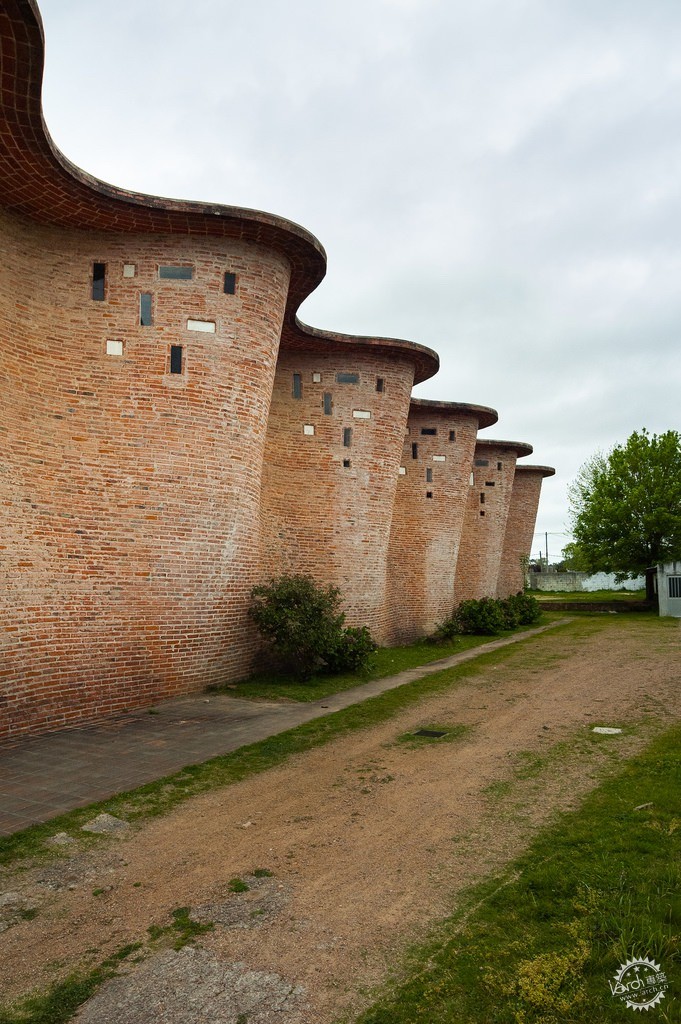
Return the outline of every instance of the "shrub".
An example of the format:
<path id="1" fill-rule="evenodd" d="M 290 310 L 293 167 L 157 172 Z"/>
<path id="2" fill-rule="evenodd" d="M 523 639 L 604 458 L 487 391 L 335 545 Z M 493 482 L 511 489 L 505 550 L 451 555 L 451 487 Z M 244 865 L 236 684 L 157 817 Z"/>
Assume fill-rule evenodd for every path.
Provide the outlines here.
<path id="1" fill-rule="evenodd" d="M 350 671 L 358 671 L 365 668 L 371 656 L 377 649 L 377 645 L 373 639 L 367 627 L 348 627 L 342 630 L 334 646 L 324 654 L 324 659 L 330 672 L 335 673 Z"/>
<path id="2" fill-rule="evenodd" d="M 265 584 L 255 586 L 251 592 L 253 603 L 250 609 L 250 614 L 262 635 L 271 641 L 288 666 L 299 678 L 308 679 L 315 670 L 325 664 L 332 671 L 357 670 L 365 665 L 376 646 L 367 628 L 344 627 L 345 615 L 340 611 L 341 595 L 337 587 L 318 585 L 311 577 L 303 575 L 283 575 Z"/>
<path id="3" fill-rule="evenodd" d="M 452 616 L 438 625 L 433 633 L 426 638 L 428 642 L 434 644 L 442 644 L 449 643 L 458 637 L 461 631 L 456 617 Z"/>
<path id="4" fill-rule="evenodd" d="M 507 628 L 505 617 L 499 602 L 491 598 L 484 598 L 479 600 L 468 600 L 461 603 L 455 612 L 455 616 L 460 632 L 479 635 L 493 635 L 501 632 Z"/>
<path id="5" fill-rule="evenodd" d="M 541 616 L 541 610 L 538 602 L 533 596 L 520 592 L 506 599 L 507 604 L 512 603 L 519 625 L 529 625 L 535 623 Z"/>

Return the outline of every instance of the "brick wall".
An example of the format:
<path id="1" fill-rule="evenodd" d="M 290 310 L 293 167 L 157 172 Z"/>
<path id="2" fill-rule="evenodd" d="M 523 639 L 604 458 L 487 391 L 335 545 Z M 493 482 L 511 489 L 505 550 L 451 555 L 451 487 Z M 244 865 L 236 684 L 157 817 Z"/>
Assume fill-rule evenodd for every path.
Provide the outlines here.
<path id="1" fill-rule="evenodd" d="M 390 639 L 392 643 L 407 642 L 433 631 L 437 625 L 451 615 L 454 602 L 454 578 L 466 504 L 470 470 L 479 425 L 489 425 L 497 420 L 494 411 L 479 407 L 413 399 L 403 444 L 402 459 L 390 543 Z"/>
<path id="2" fill-rule="evenodd" d="M 388 541 L 402 447 L 398 440 L 404 435 L 414 374 L 414 359 L 357 342 L 339 343 L 312 341 L 313 350 L 284 350 L 280 352 L 268 427 L 262 502 L 262 542 L 263 574 L 269 577 L 285 572 L 308 573 L 321 582 L 336 584 L 343 592 L 348 624 L 367 625 L 381 642 L 387 635 L 386 604 Z"/>
<path id="3" fill-rule="evenodd" d="M 534 532 L 543 477 L 552 475 L 554 471 L 548 467 L 518 465 L 516 467 L 497 584 L 497 597 L 504 598 L 523 589 L 525 580 L 523 565 L 531 553 Z"/>
<path id="4" fill-rule="evenodd" d="M 475 449 L 468 492 L 462 537 L 456 566 L 455 603 L 465 600 L 496 596 L 497 582 L 503 549 L 516 465 L 517 456 L 532 452 L 531 446 L 512 442 L 479 439 Z"/>
<path id="5" fill-rule="evenodd" d="M 230 240 L 110 235 L 51 229 L 3 213 L 0 218 L 0 336 L 2 340 L 0 430 L 3 451 L 1 546 L 2 713 L 0 735 L 60 727 L 244 674 L 254 641 L 245 613 L 245 596 L 260 572 L 252 525 L 258 521 L 265 430 L 290 270 L 282 256 Z M 195 269 L 193 281 L 158 280 L 160 264 L 191 264 Z M 105 301 L 91 300 L 93 261 L 106 263 Z M 139 293 L 153 295 L 153 326 L 139 326 Z M 169 345 L 183 347 L 183 373 L 169 374 Z M 187 331 L 188 318 L 216 322 L 215 334 Z M 237 273 L 236 295 L 225 295 L 222 289 L 224 271 Z M 108 340 L 123 341 L 123 357 L 105 354 Z M 135 277 L 123 277 L 123 264 L 135 264 Z"/>

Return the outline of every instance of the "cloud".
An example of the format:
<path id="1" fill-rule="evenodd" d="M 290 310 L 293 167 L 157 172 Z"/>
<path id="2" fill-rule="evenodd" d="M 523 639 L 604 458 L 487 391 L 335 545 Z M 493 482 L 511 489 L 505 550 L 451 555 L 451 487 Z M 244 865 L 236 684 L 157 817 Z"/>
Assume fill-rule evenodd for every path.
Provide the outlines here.
<path id="1" fill-rule="evenodd" d="M 329 255 L 328 277 L 301 310 L 307 322 L 332 329 L 406 337 L 439 350 L 441 374 L 419 387 L 419 395 L 493 405 L 501 415 L 494 434 L 533 443 L 533 461 L 555 465 L 559 475 L 546 483 L 537 529 L 558 533 L 564 529 L 567 481 L 596 448 L 608 448 L 644 425 L 657 432 L 678 426 L 678 397 L 681 390 L 680 328 L 681 122 L 681 6 L 668 0 L 554 0 L 348 0 L 344 5 L 256 0 L 245 6 L 219 1 L 121 0 L 105 12 L 82 0 L 42 0 L 48 51 L 45 106 L 48 125 L 68 157 L 107 180 L 142 191 L 266 209 L 299 222 L 319 236 Z"/>

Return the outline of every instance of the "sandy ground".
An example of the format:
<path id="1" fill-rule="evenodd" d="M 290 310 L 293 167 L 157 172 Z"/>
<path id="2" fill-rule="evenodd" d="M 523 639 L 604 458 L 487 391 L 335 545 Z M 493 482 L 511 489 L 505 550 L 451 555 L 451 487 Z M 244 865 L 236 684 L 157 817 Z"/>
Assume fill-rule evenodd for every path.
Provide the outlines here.
<path id="1" fill-rule="evenodd" d="M 430 697 L 378 727 L 359 732 L 236 785 L 194 799 L 166 817 L 106 841 L 98 850 L 71 855 L 4 877 L 1 887 L 38 911 L 33 920 L 19 920 L 6 930 L 0 948 L 0 975 L 6 1000 L 46 985 L 77 967 L 93 965 L 127 942 L 147 941 L 149 925 L 168 925 L 173 909 L 190 905 L 194 919 L 216 922 L 192 950 L 169 956 L 175 966 L 164 968 L 168 986 L 193 971 L 239 967 L 256 987 L 258 978 L 279 979 L 287 990 L 240 1015 L 233 1009 L 215 1010 L 218 986 L 206 992 L 212 1020 L 325 1024 L 365 1006 L 378 986 L 398 968 L 403 950 L 456 907 L 467 887 L 509 862 L 556 811 L 574 806 L 601 778 L 681 715 L 680 628 L 652 629 L 646 622 L 579 619 L 576 624 L 500 653 L 498 664 L 458 682 L 444 695 Z M 201 1007 L 160 1010 L 150 997 L 152 968 L 161 975 L 159 954 L 126 969 L 128 976 L 118 983 L 116 1011 L 94 1002 L 82 1012 L 81 1021 L 204 1021 Z M 407 744 L 397 738 L 425 726 L 468 727 L 459 738 Z M 136 976 L 148 1010 L 121 1009 Z M 619 736 L 594 736 L 594 724 L 625 727 Z M 251 888 L 240 896 L 229 891 L 229 880 L 243 877 Z M 273 876 L 254 880 L 252 871 L 264 868 Z"/>

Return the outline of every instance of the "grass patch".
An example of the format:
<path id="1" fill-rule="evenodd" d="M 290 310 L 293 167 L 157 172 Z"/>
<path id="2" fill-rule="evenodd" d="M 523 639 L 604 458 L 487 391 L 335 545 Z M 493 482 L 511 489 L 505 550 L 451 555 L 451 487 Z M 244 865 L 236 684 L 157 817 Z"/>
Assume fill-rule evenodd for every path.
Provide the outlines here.
<path id="1" fill-rule="evenodd" d="M 623 590 L 611 591 L 607 590 L 591 591 L 532 591 L 532 596 L 541 601 L 549 601 L 554 600 L 562 602 L 570 601 L 585 602 L 593 601 L 601 603 L 614 601 L 618 602 L 645 601 L 646 597 L 645 589 L 639 590 Z"/>
<path id="2" fill-rule="evenodd" d="M 151 925 L 147 930 L 151 941 L 157 943 L 170 940 L 169 944 L 173 950 L 178 950 L 191 943 L 200 935 L 214 929 L 213 923 L 201 924 L 192 920 L 190 916 L 190 907 L 180 907 L 171 912 L 172 922 L 165 926 Z"/>
<path id="3" fill-rule="evenodd" d="M 249 891 L 249 885 L 240 878 L 236 877 L 231 879 L 228 885 L 229 890 L 233 893 L 241 893 Z"/>
<path id="4" fill-rule="evenodd" d="M 554 826 L 542 832 L 507 872 L 469 891 L 459 912 L 443 924 L 431 942 L 411 951 L 402 982 L 360 1018 L 356 1024 L 559 1024 L 596 1024 L 632 1021 L 634 1011 L 612 995 L 610 983 L 627 959 L 648 958 L 660 964 L 669 981 L 668 992 L 655 1011 L 658 1021 L 679 1021 L 681 1012 L 681 774 L 681 726 L 675 726 L 591 794 L 578 811 L 563 815 Z"/>
<path id="5" fill-rule="evenodd" d="M 207 692 L 218 692 L 244 699 L 265 700 L 288 700 L 296 702 L 312 702 L 373 680 L 378 679 L 480 647 L 500 638 L 514 635 L 525 631 L 521 629 L 494 636 L 461 636 L 447 643 L 436 644 L 424 639 L 409 645 L 386 648 L 381 648 L 372 655 L 371 662 L 366 670 L 360 673 L 350 672 L 333 675 L 320 673 L 303 682 L 292 675 L 273 671 L 256 674 L 240 682 L 228 684 L 224 687 L 209 687 Z M 551 620 L 545 615 L 529 629 L 548 624 Z"/>
<path id="6" fill-rule="evenodd" d="M 121 948 L 88 973 L 71 975 L 62 981 L 53 985 L 46 993 L 28 997 L 12 1007 L 0 1010 L 0 1024 L 64 1024 L 72 1018 L 79 1006 L 89 999 L 103 982 L 115 976 L 120 963 L 141 947 L 141 943 L 134 943 Z"/>

